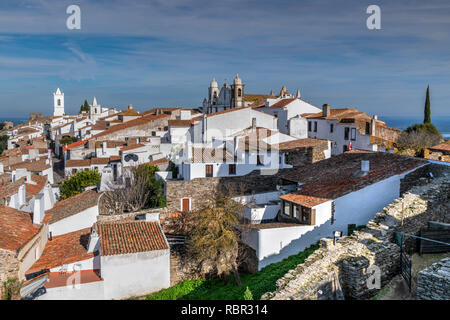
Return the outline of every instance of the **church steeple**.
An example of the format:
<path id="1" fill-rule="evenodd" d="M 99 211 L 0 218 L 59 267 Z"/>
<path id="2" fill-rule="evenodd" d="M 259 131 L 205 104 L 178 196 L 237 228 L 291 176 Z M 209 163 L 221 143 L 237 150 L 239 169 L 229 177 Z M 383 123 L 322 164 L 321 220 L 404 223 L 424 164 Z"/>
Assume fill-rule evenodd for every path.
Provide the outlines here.
<path id="1" fill-rule="evenodd" d="M 65 114 L 64 109 L 64 93 L 62 93 L 60 89 L 59 87 L 55 93 L 53 93 L 54 99 L 54 111 L 53 115 L 56 116 L 62 116 Z"/>

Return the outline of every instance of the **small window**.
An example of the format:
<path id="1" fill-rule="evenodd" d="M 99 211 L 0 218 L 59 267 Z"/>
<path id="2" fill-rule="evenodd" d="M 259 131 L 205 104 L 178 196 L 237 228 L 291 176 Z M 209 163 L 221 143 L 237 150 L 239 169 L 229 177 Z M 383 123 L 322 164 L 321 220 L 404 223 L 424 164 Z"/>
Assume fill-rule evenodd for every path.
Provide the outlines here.
<path id="1" fill-rule="evenodd" d="M 351 128 L 351 140 L 354 141 L 356 140 L 356 128 Z"/>
<path id="2" fill-rule="evenodd" d="M 365 132 L 366 135 L 370 134 L 370 124 L 371 123 L 367 122 L 366 121 Z"/>
<path id="3" fill-rule="evenodd" d="M 241 97 L 242 95 L 242 89 L 239 88 L 238 91 L 238 97 Z"/>
<path id="4" fill-rule="evenodd" d="M 308 131 L 311 132 L 312 130 L 312 123 L 310 120 L 308 123 Z"/>
<path id="5" fill-rule="evenodd" d="M 61 101 L 59 98 L 57 101 L 57 105 L 60 106 L 61 106 Z"/>
<path id="6" fill-rule="evenodd" d="M 314 124 L 314 132 L 317 132 L 317 121 L 315 121 Z"/>
<path id="7" fill-rule="evenodd" d="M 229 175 L 235 175 L 236 173 L 236 164 L 229 164 Z"/>
<path id="8" fill-rule="evenodd" d="M 349 127 L 345 127 L 344 132 L 344 138 L 345 140 L 349 140 L 349 133 L 350 129 Z"/>
<path id="9" fill-rule="evenodd" d="M 333 133 L 334 131 L 334 124 L 330 124 L 330 133 Z"/>

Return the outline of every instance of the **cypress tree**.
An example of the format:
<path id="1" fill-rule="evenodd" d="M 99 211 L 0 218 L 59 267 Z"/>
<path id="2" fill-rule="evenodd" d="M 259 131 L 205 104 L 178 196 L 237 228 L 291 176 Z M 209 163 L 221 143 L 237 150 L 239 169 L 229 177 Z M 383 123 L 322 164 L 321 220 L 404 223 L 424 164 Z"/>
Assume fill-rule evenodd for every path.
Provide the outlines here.
<path id="1" fill-rule="evenodd" d="M 428 85 L 426 94 L 426 98 L 424 112 L 424 123 L 431 123 L 431 117 L 430 102 L 429 89 L 429 85 Z"/>

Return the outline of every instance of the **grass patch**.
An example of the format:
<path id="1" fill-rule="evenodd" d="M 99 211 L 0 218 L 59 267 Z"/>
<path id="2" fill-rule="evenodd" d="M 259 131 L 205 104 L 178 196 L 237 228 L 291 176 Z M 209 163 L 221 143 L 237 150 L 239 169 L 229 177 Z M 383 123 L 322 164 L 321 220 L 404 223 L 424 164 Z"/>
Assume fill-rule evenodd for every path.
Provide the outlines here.
<path id="1" fill-rule="evenodd" d="M 385 287 L 380 290 L 377 294 L 369 299 L 370 300 L 378 300 L 386 294 L 389 288 L 389 287 L 387 284 Z"/>
<path id="2" fill-rule="evenodd" d="M 276 289 L 276 281 L 285 275 L 289 270 L 293 269 L 299 264 L 303 263 L 307 257 L 320 247 L 318 242 L 310 247 L 299 253 L 291 256 L 279 262 L 267 266 L 255 274 L 241 274 L 242 287 L 236 285 L 234 277 L 230 276 L 225 279 L 189 280 L 184 281 L 172 287 L 160 291 L 147 296 L 147 300 L 243 300 L 245 291 L 247 286 L 252 293 L 254 299 L 259 300 L 263 294 Z"/>

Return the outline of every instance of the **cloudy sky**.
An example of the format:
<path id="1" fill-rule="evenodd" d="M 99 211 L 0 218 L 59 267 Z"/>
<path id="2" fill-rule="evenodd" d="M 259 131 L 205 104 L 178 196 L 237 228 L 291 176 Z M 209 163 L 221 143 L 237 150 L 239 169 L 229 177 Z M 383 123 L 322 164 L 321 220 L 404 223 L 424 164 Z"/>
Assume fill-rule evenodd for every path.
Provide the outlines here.
<path id="1" fill-rule="evenodd" d="M 52 113 L 53 103 L 52 94 L 59 86 L 65 93 L 66 113 L 76 113 L 85 98 L 90 102 L 95 94 L 100 105 L 123 108 L 131 103 L 140 111 L 156 106 L 198 107 L 207 93 L 207 87 L 214 76 L 221 86 L 225 81 L 231 82 L 237 72 L 243 80 L 248 93 L 267 93 L 272 89 L 277 93 L 283 84 L 294 93 L 299 87 L 304 99 L 318 106 L 328 102 L 332 107 L 355 107 L 370 114 L 387 115 L 422 115 L 426 86 L 431 85 L 432 115 L 449 115 L 450 89 L 450 1 L 403 1 L 245 0 L 125 0 L 78 1 L 53 0 L 1 0 L 0 5 L 0 117 L 19 117 L 32 112 Z M 373 3 L 381 7 L 381 30 L 368 30 L 366 8 Z M 66 9 L 71 3 L 81 7 L 81 30 L 68 30 Z"/>

